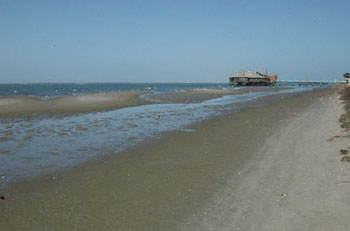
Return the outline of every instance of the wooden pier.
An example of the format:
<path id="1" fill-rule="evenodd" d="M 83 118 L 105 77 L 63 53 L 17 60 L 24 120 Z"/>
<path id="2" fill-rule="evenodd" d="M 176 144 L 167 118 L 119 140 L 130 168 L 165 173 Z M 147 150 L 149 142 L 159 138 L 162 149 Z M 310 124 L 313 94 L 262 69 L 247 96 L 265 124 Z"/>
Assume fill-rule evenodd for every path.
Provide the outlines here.
<path id="1" fill-rule="evenodd" d="M 280 81 L 276 81 L 275 86 L 297 86 L 302 87 L 300 86 L 310 87 L 335 86 L 339 86 L 343 84 L 344 84 L 344 82 L 332 81 L 309 81 L 293 80 L 295 81 L 289 80 L 278 80 Z"/>

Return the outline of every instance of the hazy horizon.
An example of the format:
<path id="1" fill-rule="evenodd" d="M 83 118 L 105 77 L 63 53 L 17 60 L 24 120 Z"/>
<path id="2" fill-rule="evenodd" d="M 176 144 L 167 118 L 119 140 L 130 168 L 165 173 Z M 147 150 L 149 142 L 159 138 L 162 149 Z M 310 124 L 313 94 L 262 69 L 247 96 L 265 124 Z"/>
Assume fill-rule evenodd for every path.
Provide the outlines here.
<path id="1" fill-rule="evenodd" d="M 25 82 L 21 81 L 17 82 L 12 82 L 8 81 L 0 82 L 0 84 L 106 84 L 110 83 L 117 84 L 119 83 L 124 84 L 208 84 L 206 83 L 228 84 L 228 79 L 227 77 L 226 81 L 219 82 L 221 81 L 213 82 L 195 82 L 197 81 L 189 82 L 191 81 L 183 82 L 138 82 L 121 82 L 103 81 L 105 82 L 99 81 L 101 82 L 88 81 L 82 82 L 84 81 L 76 82 L 59 82 L 61 81 L 53 82 L 43 82 L 45 81 L 39 82 L 40 81 L 34 82 Z"/>
<path id="2" fill-rule="evenodd" d="M 342 80 L 342 74 L 350 71 L 348 57 L 350 50 L 348 43 L 350 36 L 347 18 L 350 2 L 344 1 L 239 1 L 83 1 L 18 1 L 2 0 L 0 4 L 0 25 L 2 29 L 0 39 L 0 83 L 174 83 L 226 83 L 229 76 L 243 69 L 250 69 L 279 75 L 279 80 Z"/>

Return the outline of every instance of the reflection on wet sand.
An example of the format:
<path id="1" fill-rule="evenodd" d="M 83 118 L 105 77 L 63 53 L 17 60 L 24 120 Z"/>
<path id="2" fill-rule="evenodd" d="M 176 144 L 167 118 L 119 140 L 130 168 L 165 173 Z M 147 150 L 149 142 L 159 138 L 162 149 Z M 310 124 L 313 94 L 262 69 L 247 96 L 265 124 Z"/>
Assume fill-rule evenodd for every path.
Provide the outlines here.
<path id="1" fill-rule="evenodd" d="M 4 182 L 12 182 L 22 178 L 35 176 L 73 166 L 102 154 L 117 153 L 146 140 L 159 137 L 162 132 L 183 129 L 190 132 L 184 128 L 192 124 L 236 109 L 236 102 L 246 102 L 264 96 L 292 92 L 297 90 L 285 90 L 280 92 L 259 92 L 244 94 L 234 94 L 197 103 L 183 104 L 154 104 L 123 108 L 117 110 L 57 117 L 43 116 L 35 116 L 28 120 L 24 118 L 2 118 L 0 122 L 0 164 L 1 171 L 9 175 Z"/>

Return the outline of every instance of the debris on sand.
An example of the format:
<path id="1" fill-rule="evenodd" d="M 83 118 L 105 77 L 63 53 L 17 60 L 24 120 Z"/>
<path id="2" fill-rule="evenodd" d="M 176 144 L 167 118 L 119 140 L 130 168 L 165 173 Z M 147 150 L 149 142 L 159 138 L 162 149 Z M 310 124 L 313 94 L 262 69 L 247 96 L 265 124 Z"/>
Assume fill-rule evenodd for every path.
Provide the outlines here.
<path id="1" fill-rule="evenodd" d="M 336 140 L 340 138 L 350 138 L 350 135 L 343 135 L 339 136 L 341 135 L 338 135 L 334 136 L 327 140 L 328 141 L 332 141 Z"/>
<path id="2" fill-rule="evenodd" d="M 341 155 L 345 155 L 349 153 L 349 150 L 345 149 L 341 149 L 340 151 Z"/>
<path id="3" fill-rule="evenodd" d="M 345 112 L 340 118 L 339 121 L 341 123 L 341 127 L 346 131 L 349 131 L 350 129 L 350 87 L 348 86 L 344 87 L 340 90 L 341 96 L 340 98 L 342 101 Z"/>
<path id="4" fill-rule="evenodd" d="M 350 162 L 350 157 L 349 156 L 345 156 L 340 160 L 343 162 Z"/>
<path id="5" fill-rule="evenodd" d="M 349 86 L 345 86 L 341 88 L 340 92 L 341 96 L 340 98 L 342 101 L 345 113 L 341 115 L 339 121 L 341 125 L 339 126 L 344 129 L 347 132 L 349 132 L 350 128 L 350 88 Z M 350 158 L 347 154 L 349 153 L 349 148 L 347 149 L 341 149 L 340 151 L 341 155 L 346 155 L 341 158 L 342 163 L 343 162 L 350 162 Z M 350 137 L 350 135 L 345 135 L 348 137 Z"/>

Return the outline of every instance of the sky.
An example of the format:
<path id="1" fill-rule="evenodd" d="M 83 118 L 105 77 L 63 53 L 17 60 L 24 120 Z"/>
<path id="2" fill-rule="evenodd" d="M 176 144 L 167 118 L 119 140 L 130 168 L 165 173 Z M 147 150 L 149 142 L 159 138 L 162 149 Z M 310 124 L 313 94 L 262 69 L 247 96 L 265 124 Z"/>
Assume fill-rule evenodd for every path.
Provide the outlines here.
<path id="1" fill-rule="evenodd" d="M 350 36 L 349 23 L 350 1 L 281 0 L 275 1 L 247 0 L 177 1 L 127 0 L 123 1 L 91 0 L 41 0 L 0 0 L 0 82 L 227 82 L 230 75 L 243 69 L 261 71 L 276 74 L 283 80 L 342 80 L 342 74 L 350 71 Z"/>

